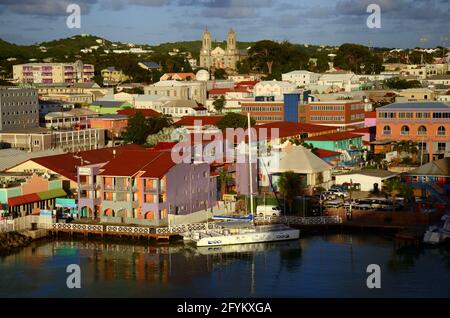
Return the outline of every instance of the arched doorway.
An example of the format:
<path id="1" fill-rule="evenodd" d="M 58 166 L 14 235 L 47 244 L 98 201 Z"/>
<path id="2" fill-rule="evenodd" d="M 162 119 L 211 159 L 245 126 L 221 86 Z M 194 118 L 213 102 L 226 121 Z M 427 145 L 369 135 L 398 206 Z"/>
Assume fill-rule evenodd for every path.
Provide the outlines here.
<path id="1" fill-rule="evenodd" d="M 110 208 L 106 209 L 105 208 L 103 215 L 104 213 L 104 216 L 114 217 L 114 210 Z"/>
<path id="2" fill-rule="evenodd" d="M 154 220 L 154 216 L 155 216 L 154 212 L 150 211 L 144 214 L 145 215 L 145 219 L 148 220 Z"/>
<path id="3" fill-rule="evenodd" d="M 80 217 L 83 218 L 89 218 L 93 217 L 93 210 L 89 207 L 85 206 L 80 209 Z"/>
<path id="4" fill-rule="evenodd" d="M 127 217 L 127 210 L 125 209 L 120 209 L 120 210 L 116 212 L 116 217 Z"/>

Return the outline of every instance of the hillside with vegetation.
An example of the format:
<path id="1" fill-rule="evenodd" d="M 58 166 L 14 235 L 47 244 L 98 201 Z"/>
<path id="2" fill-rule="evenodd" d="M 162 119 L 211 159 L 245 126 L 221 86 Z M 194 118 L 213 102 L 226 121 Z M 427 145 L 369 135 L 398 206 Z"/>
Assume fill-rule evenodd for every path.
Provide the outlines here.
<path id="1" fill-rule="evenodd" d="M 79 59 L 86 63 L 95 64 L 95 81 L 102 85 L 100 73 L 102 69 L 112 66 L 121 70 L 135 82 L 156 82 L 164 72 L 191 72 L 192 69 L 186 58 L 190 56 L 198 59 L 202 43 L 198 41 L 186 41 L 170 43 L 163 43 L 155 46 L 115 42 L 92 35 L 79 35 L 68 38 L 55 40 L 32 45 L 16 45 L 0 39 L 0 78 L 10 78 L 12 74 L 12 65 L 30 62 L 72 62 Z M 315 72 L 323 72 L 327 70 L 330 53 L 336 54 L 335 66 L 359 74 L 365 74 L 378 73 L 383 70 L 382 63 L 387 62 L 405 62 L 405 58 L 412 62 L 417 62 L 423 53 L 412 50 L 404 50 L 398 53 L 392 53 L 389 48 L 369 48 L 362 45 L 347 43 L 343 44 L 339 47 L 296 44 L 285 41 L 281 42 L 263 40 L 256 42 L 237 42 L 238 49 L 247 51 L 248 58 L 238 64 L 238 73 L 249 73 L 253 72 L 266 74 L 267 79 L 281 79 L 281 74 L 298 69 L 303 69 Z M 153 61 L 161 64 L 162 70 L 150 72 L 139 67 L 138 62 Z M 134 46 L 150 51 L 142 54 L 113 54 L 111 50 L 118 50 L 129 49 Z M 435 57 L 442 56 L 442 51 L 438 51 L 432 54 L 424 53 L 425 61 L 430 62 Z M 219 46 L 226 49 L 226 41 L 213 42 L 213 47 Z M 82 49 L 89 49 L 88 53 L 83 53 Z"/>

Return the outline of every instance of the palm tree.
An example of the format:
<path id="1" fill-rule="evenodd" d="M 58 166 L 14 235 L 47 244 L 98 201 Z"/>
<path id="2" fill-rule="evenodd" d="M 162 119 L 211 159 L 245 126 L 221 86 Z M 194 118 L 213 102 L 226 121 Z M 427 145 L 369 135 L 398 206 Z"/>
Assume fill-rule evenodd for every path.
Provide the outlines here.
<path id="1" fill-rule="evenodd" d="M 409 200 L 411 199 L 413 195 L 412 190 L 407 184 L 403 183 L 400 179 L 396 178 L 388 180 L 384 183 L 385 189 L 385 191 L 389 193 L 391 195 L 393 202 L 393 211 L 395 211 L 396 203 L 396 198 L 399 196 L 405 198 L 405 200 Z"/>
<path id="2" fill-rule="evenodd" d="M 302 181 L 299 175 L 292 171 L 287 171 L 282 174 L 278 182 L 279 192 L 284 196 L 286 200 L 289 205 L 289 209 L 292 213 L 292 205 L 296 197 L 302 193 L 303 187 Z"/>
<path id="3" fill-rule="evenodd" d="M 226 192 L 228 183 L 233 180 L 232 174 L 227 171 L 221 171 L 219 174 L 219 178 L 221 189 L 222 199 L 225 192 Z"/>

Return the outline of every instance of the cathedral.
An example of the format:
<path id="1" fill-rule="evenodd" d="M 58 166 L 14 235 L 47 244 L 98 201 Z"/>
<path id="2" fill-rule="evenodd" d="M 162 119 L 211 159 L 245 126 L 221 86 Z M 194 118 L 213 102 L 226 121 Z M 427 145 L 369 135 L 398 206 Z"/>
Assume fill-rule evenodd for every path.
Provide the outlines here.
<path id="1" fill-rule="evenodd" d="M 200 54 L 200 67 L 208 68 L 211 72 L 216 69 L 224 69 L 231 73 L 236 71 L 236 65 L 240 58 L 240 53 L 237 47 L 236 37 L 236 33 L 232 29 L 228 34 L 226 51 L 220 47 L 212 48 L 212 41 L 211 34 L 206 27 L 203 35 L 202 44 L 202 48 Z"/>

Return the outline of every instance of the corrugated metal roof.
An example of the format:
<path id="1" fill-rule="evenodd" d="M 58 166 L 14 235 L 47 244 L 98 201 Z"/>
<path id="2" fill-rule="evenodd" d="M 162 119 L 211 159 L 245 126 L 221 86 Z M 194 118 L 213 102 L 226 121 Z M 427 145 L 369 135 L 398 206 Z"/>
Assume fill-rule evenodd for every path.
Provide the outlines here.
<path id="1" fill-rule="evenodd" d="M 2 149 L 0 152 L 0 171 L 4 171 L 18 164 L 31 159 L 36 158 L 54 155 L 58 155 L 64 153 L 64 151 L 60 149 L 56 150 L 50 150 L 35 152 L 29 152 L 16 149 Z"/>

